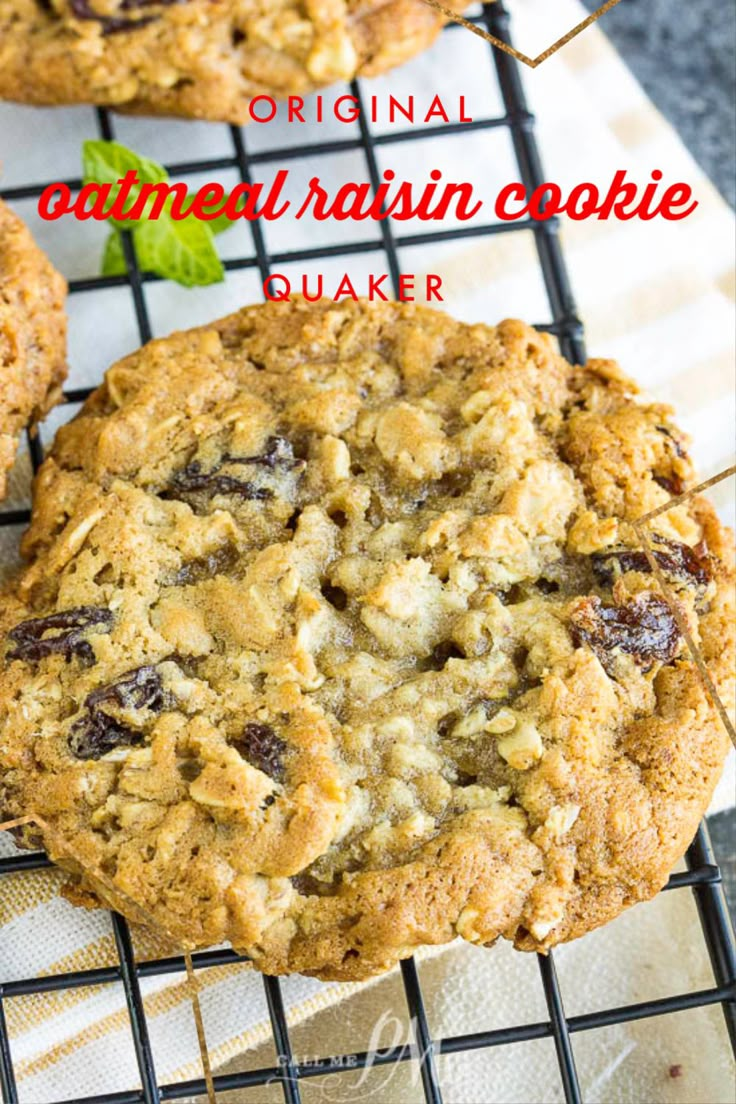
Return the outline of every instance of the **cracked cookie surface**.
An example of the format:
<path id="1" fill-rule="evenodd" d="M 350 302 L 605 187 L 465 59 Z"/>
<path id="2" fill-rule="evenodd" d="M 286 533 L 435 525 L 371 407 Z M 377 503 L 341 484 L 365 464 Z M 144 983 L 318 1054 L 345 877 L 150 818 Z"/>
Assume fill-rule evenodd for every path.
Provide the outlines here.
<path id="1" fill-rule="evenodd" d="M 703 499 L 672 507 L 655 521 L 651 548 L 668 587 L 662 594 L 631 523 L 670 498 L 664 483 L 694 484 L 685 444 L 666 407 L 637 404 L 633 387 L 608 360 L 573 368 L 555 352 L 551 339 L 518 322 L 467 326 L 427 309 L 397 304 L 296 303 L 251 307 L 209 326 L 158 340 L 113 366 L 75 420 L 61 429 L 37 482 L 32 522 L 23 542 L 28 565 L 4 598 L 0 684 L 0 766 L 4 817 L 37 811 L 49 826 L 44 843 L 89 892 L 135 917 L 134 906 L 187 947 L 230 941 L 264 970 L 356 979 L 387 968 L 422 945 L 461 937 L 487 945 L 500 935 L 537 950 L 581 934 L 657 891 L 691 839 L 721 769 L 728 745 L 673 616 L 676 602 L 722 693 L 730 693 L 734 635 L 730 536 Z"/>
<path id="2" fill-rule="evenodd" d="M 422 0 L 224 0 L 215 4 L 210 0 L 0 0 L 0 98 L 38 104 L 91 103 L 112 106 L 138 113 L 187 116 L 236 123 L 248 122 L 248 102 L 256 96 L 302 95 L 335 82 L 378 74 L 403 62 L 429 45 L 441 28 L 442 18 Z M 465 1 L 448 5 L 462 11 Z"/>
<path id="3" fill-rule="evenodd" d="M 66 284 L 36 244 L 24 223 L 0 199 L 0 499 L 6 494 L 6 476 L 14 461 L 20 432 L 27 425 L 40 419 L 60 397 L 62 383 L 66 375 L 66 318 L 64 308 Z"/>

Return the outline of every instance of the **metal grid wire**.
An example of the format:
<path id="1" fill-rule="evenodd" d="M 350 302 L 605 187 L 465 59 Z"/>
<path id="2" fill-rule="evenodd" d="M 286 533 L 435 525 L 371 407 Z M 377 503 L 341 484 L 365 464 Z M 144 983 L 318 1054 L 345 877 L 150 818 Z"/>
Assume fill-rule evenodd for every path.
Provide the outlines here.
<path id="1" fill-rule="evenodd" d="M 280 1082 L 286 1104 L 300 1104 L 300 1080 L 356 1069 L 402 1062 L 421 1062 L 421 1084 L 428 1104 L 442 1104 L 442 1091 L 436 1063 L 439 1056 L 552 1037 L 566 1103 L 573 1104 L 583 1101 L 571 1038 L 577 1033 L 714 1004 L 722 1005 L 732 1045 L 736 1053 L 736 948 L 719 870 L 713 855 L 705 822 L 686 855 L 687 871 L 671 876 L 667 890 L 693 889 L 715 983 L 711 988 L 574 1016 L 566 1015 L 552 953 L 537 959 L 548 1015 L 544 1021 L 434 1040 L 429 1029 L 417 967 L 412 959 L 401 963 L 402 982 L 413 1031 L 413 1043 L 378 1051 L 328 1057 L 300 1066 L 293 1057 L 279 979 L 262 978 L 279 1064 L 269 1067 L 213 1077 L 216 1093 Z M 0 985 L 0 1085 L 5 1104 L 19 1101 L 4 1005 L 18 996 L 123 982 L 142 1088 L 75 1099 L 74 1104 L 148 1104 L 207 1095 L 205 1079 L 160 1085 L 141 995 L 140 979 L 186 972 L 183 956 L 136 962 L 127 922 L 115 913 L 111 918 L 119 965 L 12 981 Z M 379 184 L 377 147 L 474 129 L 506 128 L 510 135 L 521 179 L 530 191 L 545 180 L 534 135 L 534 120 L 528 109 L 516 61 L 495 48 L 492 55 L 505 113 L 470 124 L 454 124 L 373 135 L 362 111 L 359 137 L 249 154 L 241 129 L 231 126 L 232 155 L 167 166 L 173 176 L 235 168 L 244 183 L 249 183 L 253 164 L 362 149 L 373 188 Z M 395 293 L 399 287 L 399 247 L 525 230 L 533 233 L 552 320 L 537 326 L 556 335 L 564 356 L 579 363 L 586 359 L 582 325 L 578 318 L 559 241 L 557 220 L 542 222 L 523 221 L 429 232 L 405 238 L 394 234 L 388 220 L 381 223 L 381 242 L 350 242 L 269 254 L 258 222 L 250 223 L 256 256 L 225 260 L 226 270 L 256 267 L 263 280 L 275 265 L 383 250 Z M 71 295 L 120 285 L 130 287 L 141 343 L 152 336 L 144 286 L 157 278 L 139 270 L 129 234 L 123 235 L 126 277 L 95 277 L 70 282 Z M 509 43 L 509 16 L 500 0 L 484 5 L 474 21 Z M 43 853 L 19 853 L 0 859 L 0 875 L 38 870 L 51 864 Z M 193 970 L 247 961 L 229 949 L 192 954 Z M 11 201 L 38 198 L 45 183 L 4 190 L 3 196 Z M 19 525 L 29 520 L 27 510 L 8 510 L 0 514 L 0 525 Z M 105 109 L 97 112 L 100 137 L 114 138 L 114 121 Z M 43 448 L 40 432 L 28 439 L 34 471 L 42 460 Z M 65 402 L 80 402 L 90 392 L 84 388 L 65 392 Z M 350 91 L 363 106 L 361 87 L 354 81 Z M 81 180 L 68 180 L 71 188 L 79 188 Z"/>

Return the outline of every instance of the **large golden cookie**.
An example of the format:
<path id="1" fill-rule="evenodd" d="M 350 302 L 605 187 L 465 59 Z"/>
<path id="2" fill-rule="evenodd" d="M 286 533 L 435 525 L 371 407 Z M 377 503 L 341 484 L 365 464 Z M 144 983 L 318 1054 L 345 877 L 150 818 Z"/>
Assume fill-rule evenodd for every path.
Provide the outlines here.
<path id="1" fill-rule="evenodd" d="M 4 602 L 0 683 L 0 763 L 4 817 L 38 813 L 49 827 L 45 843 L 98 897 L 130 914 L 132 901 L 187 947 L 230 941 L 264 970 L 356 979 L 384 969 L 422 945 L 462 937 L 484 945 L 503 935 L 525 949 L 542 949 L 580 934 L 657 891 L 692 837 L 722 766 L 728 744 L 680 634 L 671 603 L 676 601 L 721 693 L 729 692 L 734 642 L 729 536 L 703 499 L 679 505 L 656 518 L 652 548 L 667 585 L 663 595 L 631 523 L 694 482 L 684 442 L 665 407 L 636 404 L 632 386 L 609 360 L 573 368 L 555 352 L 552 341 L 519 322 L 472 326 L 409 304 L 294 304 L 253 306 L 209 326 L 155 341 L 115 365 L 76 419 L 62 429 L 37 481 L 32 523 L 23 543 L 29 563 Z"/>
<path id="2" fill-rule="evenodd" d="M 38 104 L 94 103 L 142 113 L 185 116 L 239 123 L 248 121 L 248 103 L 256 96 L 302 95 L 332 83 L 378 74 L 408 59 L 429 45 L 441 28 L 442 17 L 421 0 L 151 0 L 0 0 L 0 98 Z M 447 0 L 450 7 L 462 10 L 466 0 Z"/>
<path id="3" fill-rule="evenodd" d="M 67 285 L 35 243 L 23 222 L 0 199 L 0 499 L 5 495 L 7 472 L 13 463 L 21 430 L 42 417 L 61 395 L 61 385 L 66 375 L 66 316 L 63 308 Z"/>

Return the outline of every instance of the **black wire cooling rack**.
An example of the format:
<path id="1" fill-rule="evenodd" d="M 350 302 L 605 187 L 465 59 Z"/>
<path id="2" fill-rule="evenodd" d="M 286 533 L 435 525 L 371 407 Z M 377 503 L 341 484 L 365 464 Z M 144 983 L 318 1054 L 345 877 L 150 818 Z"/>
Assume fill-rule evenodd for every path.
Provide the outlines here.
<path id="1" fill-rule="evenodd" d="M 566 1015 L 552 953 L 537 959 L 548 1015 L 547 1020 L 434 1040 L 430 1032 L 417 967 L 412 959 L 402 962 L 401 974 L 413 1035 L 412 1043 L 380 1050 L 313 1059 L 301 1067 L 293 1055 L 279 979 L 262 978 L 278 1060 L 275 1066 L 214 1077 L 209 1087 L 219 1093 L 280 1082 L 286 1104 L 301 1104 L 300 1080 L 353 1070 L 402 1062 L 419 1062 L 424 1099 L 430 1104 L 441 1104 L 443 1098 L 436 1060 L 440 1056 L 552 1037 L 566 1104 L 582 1102 L 572 1040 L 576 1033 L 720 1003 L 736 1053 L 736 947 L 721 879 L 704 821 L 686 855 L 687 871 L 672 875 L 666 890 L 693 890 L 715 984 L 710 988 L 574 1016 Z M 5 1104 L 15 1104 L 19 1099 L 4 1006 L 16 997 L 123 982 L 141 1085 L 139 1089 L 74 1099 L 74 1104 L 151 1104 L 208 1095 L 206 1079 L 160 1085 L 141 993 L 141 979 L 185 973 L 188 964 L 183 956 L 136 962 L 127 922 L 115 913 L 111 917 L 119 964 L 110 967 L 14 980 L 0 985 L 0 1084 Z M 453 124 L 374 135 L 361 111 L 359 137 L 250 154 L 240 128 L 231 127 L 232 152 L 229 156 L 168 165 L 173 176 L 235 168 L 243 182 L 250 182 L 254 164 L 362 149 L 373 188 L 379 184 L 377 148 L 388 143 L 417 142 L 427 137 L 475 129 L 505 128 L 511 138 L 520 176 L 529 192 L 545 180 L 534 134 L 534 118 L 529 112 L 516 61 L 498 48 L 491 51 L 504 109 L 503 115 L 469 124 Z M 557 335 L 564 356 L 579 363 L 585 359 L 584 340 L 560 245 L 557 220 L 539 222 L 523 221 L 468 227 L 402 237 L 394 234 L 388 221 L 381 222 L 381 239 L 377 244 L 357 241 L 269 254 L 259 223 L 250 223 L 256 255 L 224 261 L 227 270 L 255 267 L 264 280 L 274 265 L 382 251 L 395 292 L 399 284 L 398 248 L 524 230 L 533 232 L 552 320 L 537 327 Z M 74 295 L 121 285 L 130 287 L 141 343 L 150 339 L 152 333 L 144 288 L 156 278 L 139 271 L 129 235 L 123 235 L 127 276 L 81 279 L 69 283 Z M 485 5 L 473 21 L 509 43 L 509 16 L 500 0 Z M 0 859 L 0 875 L 36 871 L 50 864 L 44 853 L 20 853 Z M 192 954 L 193 970 L 247 961 L 229 949 Z M 12 201 L 38 198 L 47 182 L 4 190 L 3 197 Z M 114 121 L 105 109 L 97 112 L 100 137 L 114 138 Z M 44 447 L 40 432 L 28 439 L 34 471 L 41 461 Z M 0 526 L 26 523 L 28 511 L 7 510 L 0 514 Z M 88 389 L 67 390 L 64 401 L 76 404 L 88 395 Z M 363 90 L 356 81 L 350 90 L 362 105 Z M 68 180 L 70 188 L 80 188 L 81 180 Z"/>

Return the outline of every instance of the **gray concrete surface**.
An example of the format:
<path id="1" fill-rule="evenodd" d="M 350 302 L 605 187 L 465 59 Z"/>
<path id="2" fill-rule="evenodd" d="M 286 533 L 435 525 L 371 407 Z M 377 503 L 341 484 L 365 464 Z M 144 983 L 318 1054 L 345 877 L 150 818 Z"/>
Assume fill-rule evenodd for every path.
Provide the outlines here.
<path id="1" fill-rule="evenodd" d="M 621 0 L 616 6 L 601 17 L 599 25 L 622 55 L 653 101 L 679 132 L 685 144 L 732 207 L 736 205 L 736 3 L 729 0 Z M 600 7 L 603 0 L 582 0 L 591 12 Z"/>

